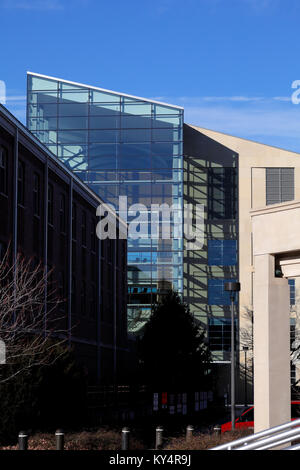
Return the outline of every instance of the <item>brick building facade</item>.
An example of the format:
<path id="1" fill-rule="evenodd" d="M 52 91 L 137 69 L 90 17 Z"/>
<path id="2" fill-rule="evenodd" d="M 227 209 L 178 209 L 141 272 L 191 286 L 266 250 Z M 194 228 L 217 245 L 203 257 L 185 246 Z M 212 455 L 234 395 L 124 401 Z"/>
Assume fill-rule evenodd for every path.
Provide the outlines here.
<path id="1" fill-rule="evenodd" d="M 70 171 L 19 122 L 0 104 L 0 251 L 3 255 L 9 245 L 14 258 L 20 253 L 37 263 L 41 261 L 43 265 L 53 270 L 51 282 L 55 283 L 59 296 L 67 300 L 59 306 L 63 314 L 62 326 L 70 344 L 74 345 L 74 349 L 79 362 L 86 366 L 90 382 L 110 383 L 123 381 L 128 355 L 126 299 L 127 283 L 126 272 L 127 250 L 126 240 L 110 240 L 100 241 L 96 235 L 97 216 L 96 209 L 102 201 Z M 124 223 L 118 219 L 117 226 Z"/>

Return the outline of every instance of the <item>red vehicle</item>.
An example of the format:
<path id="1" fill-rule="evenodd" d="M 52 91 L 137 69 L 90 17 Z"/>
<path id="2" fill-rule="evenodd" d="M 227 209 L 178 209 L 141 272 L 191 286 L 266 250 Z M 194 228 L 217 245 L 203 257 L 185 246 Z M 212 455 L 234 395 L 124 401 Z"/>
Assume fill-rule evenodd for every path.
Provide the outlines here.
<path id="1" fill-rule="evenodd" d="M 251 407 L 244 410 L 240 417 L 237 418 L 235 422 L 236 429 L 240 429 L 245 428 L 249 429 L 254 428 L 254 407 Z M 292 420 L 300 418 L 300 401 L 291 401 L 291 414 Z M 227 431 L 231 431 L 232 427 L 231 421 L 224 423 L 221 427 L 221 434 Z"/>

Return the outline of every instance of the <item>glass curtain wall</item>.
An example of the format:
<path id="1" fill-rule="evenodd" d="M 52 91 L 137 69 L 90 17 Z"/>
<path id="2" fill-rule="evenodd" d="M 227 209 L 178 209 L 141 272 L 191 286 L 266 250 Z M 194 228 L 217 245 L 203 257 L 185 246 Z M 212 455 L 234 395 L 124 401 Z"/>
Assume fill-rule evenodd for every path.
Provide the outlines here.
<path id="1" fill-rule="evenodd" d="M 136 203 L 142 203 L 148 208 L 153 204 L 183 204 L 183 109 L 105 91 L 32 74 L 28 74 L 27 103 L 27 125 L 31 132 L 106 202 L 112 203 L 118 211 L 118 196 L 128 196 L 128 206 Z M 171 288 L 181 293 L 183 289 L 183 239 L 173 239 L 168 240 L 145 238 L 136 240 L 128 240 L 128 321 L 129 331 L 139 333 L 150 314 L 152 305 Z"/>

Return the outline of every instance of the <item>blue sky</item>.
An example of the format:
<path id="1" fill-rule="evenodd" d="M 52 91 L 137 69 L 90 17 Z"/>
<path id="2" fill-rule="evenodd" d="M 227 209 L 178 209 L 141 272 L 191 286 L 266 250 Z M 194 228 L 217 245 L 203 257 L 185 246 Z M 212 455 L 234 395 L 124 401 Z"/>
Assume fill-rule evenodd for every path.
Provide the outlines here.
<path id="1" fill-rule="evenodd" d="M 7 106 L 23 123 L 25 119 L 26 70 L 89 84 L 148 98 L 152 98 L 184 106 L 186 122 L 300 152 L 300 107 L 291 102 L 292 82 L 300 78 L 299 0 L 70 0 L 0 0 L 1 36 L 0 61 L 0 80 L 5 81 L 7 90 Z"/>

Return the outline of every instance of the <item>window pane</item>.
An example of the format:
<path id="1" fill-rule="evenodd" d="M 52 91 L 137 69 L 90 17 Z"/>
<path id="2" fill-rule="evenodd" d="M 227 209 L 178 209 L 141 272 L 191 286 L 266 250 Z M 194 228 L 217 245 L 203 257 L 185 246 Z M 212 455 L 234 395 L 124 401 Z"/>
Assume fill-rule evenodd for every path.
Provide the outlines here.
<path id="1" fill-rule="evenodd" d="M 231 305 L 230 297 L 230 293 L 226 291 L 225 292 L 224 285 L 226 282 L 235 282 L 235 280 L 233 279 L 208 279 L 208 305 L 214 305 L 227 306 Z"/>
<path id="2" fill-rule="evenodd" d="M 117 144 L 102 144 L 98 143 L 100 144 L 91 144 L 89 147 L 89 154 L 90 158 L 105 157 L 116 157 L 117 148 Z"/>
<path id="3" fill-rule="evenodd" d="M 77 102 L 82 103 L 87 103 L 89 99 L 89 95 L 88 90 L 69 91 L 63 90 L 59 93 L 59 98 L 60 102 L 67 101 Z"/>
<path id="4" fill-rule="evenodd" d="M 138 116 L 132 115 L 130 116 L 126 115 L 122 115 L 121 118 L 121 127 L 124 128 L 151 128 L 151 124 L 152 122 L 151 117 L 147 116 Z"/>
<path id="5" fill-rule="evenodd" d="M 88 114 L 88 106 L 87 104 L 75 103 L 65 104 L 59 103 L 58 108 L 60 117 L 61 116 L 87 116 Z"/>
<path id="6" fill-rule="evenodd" d="M 91 170 L 95 170 L 100 169 L 98 170 L 105 169 L 116 169 L 117 165 L 116 156 L 112 156 L 100 155 L 99 156 L 95 156 L 89 157 L 89 166 Z"/>
<path id="7" fill-rule="evenodd" d="M 29 76 L 29 87 L 33 90 L 57 90 L 57 82 L 52 80 L 42 78 L 33 76 Z"/>
<path id="8" fill-rule="evenodd" d="M 154 119 L 153 120 L 153 127 L 156 128 L 170 128 L 180 126 L 182 125 L 182 118 L 179 116 L 160 116 Z"/>
<path id="9" fill-rule="evenodd" d="M 83 131 L 59 131 L 58 134 L 58 142 L 60 143 L 64 143 L 68 144 L 68 143 L 72 144 L 72 143 L 76 144 L 83 143 L 87 143 L 88 133 L 89 132 Z"/>
<path id="10" fill-rule="evenodd" d="M 151 103 L 137 102 L 129 103 L 127 102 L 123 104 L 122 108 L 122 112 L 125 113 L 139 115 L 150 115 L 151 117 Z"/>
<path id="11" fill-rule="evenodd" d="M 236 264 L 237 260 L 237 255 L 236 240 L 208 240 L 208 266 L 232 266 Z"/>
<path id="12" fill-rule="evenodd" d="M 151 131 L 147 129 L 143 129 L 127 130 L 123 129 L 121 132 L 121 141 L 126 142 L 146 142 L 151 140 Z"/>
<path id="13" fill-rule="evenodd" d="M 159 115 L 161 114 L 168 115 L 172 114 L 173 115 L 181 116 L 182 114 L 182 110 L 165 106 L 155 104 L 154 107 L 154 111 L 155 115 Z"/>
<path id="14" fill-rule="evenodd" d="M 112 129 L 119 128 L 120 126 L 120 118 L 118 114 L 114 115 L 116 116 L 107 116 L 103 117 L 91 116 L 90 119 L 89 124 L 91 129 Z"/>
<path id="15" fill-rule="evenodd" d="M 86 117 L 60 117 L 59 119 L 58 126 L 59 124 L 59 129 L 63 130 L 66 129 L 88 129 L 88 118 Z"/>
<path id="16" fill-rule="evenodd" d="M 103 103 L 108 102 L 112 103 L 115 102 L 119 103 L 120 101 L 120 95 L 103 92 L 98 91 L 94 90 L 91 90 L 91 99 L 93 103 Z"/>
<path id="17" fill-rule="evenodd" d="M 90 115 L 100 116 L 104 115 L 102 116 L 116 115 L 120 113 L 120 105 L 116 103 L 117 104 L 91 104 L 90 107 Z"/>
<path id="18" fill-rule="evenodd" d="M 96 142 L 94 143 L 100 142 L 98 143 L 105 142 L 110 143 L 117 142 L 118 140 L 118 131 L 108 130 L 91 130 L 89 134 L 89 139 L 91 143 Z"/>
<path id="19" fill-rule="evenodd" d="M 181 132 L 181 128 L 176 128 L 172 129 L 154 129 L 152 133 L 152 137 L 154 141 L 175 141 L 180 140 L 182 139 Z"/>

